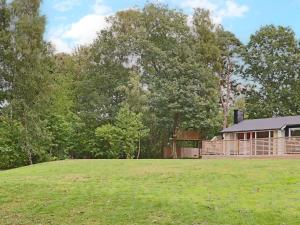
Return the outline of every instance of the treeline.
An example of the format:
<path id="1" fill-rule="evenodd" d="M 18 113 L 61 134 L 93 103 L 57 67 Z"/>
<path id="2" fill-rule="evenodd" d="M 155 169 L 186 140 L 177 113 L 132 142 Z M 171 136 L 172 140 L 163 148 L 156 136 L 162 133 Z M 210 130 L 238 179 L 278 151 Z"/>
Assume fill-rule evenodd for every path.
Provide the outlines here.
<path id="1" fill-rule="evenodd" d="M 179 130 L 198 130 L 206 139 L 217 135 L 220 129 L 229 125 L 233 108 L 244 109 L 248 118 L 254 118 L 300 114 L 299 44 L 292 29 L 287 27 L 265 26 L 251 36 L 248 44 L 244 45 L 229 31 L 224 30 L 222 26 L 213 23 L 207 10 L 195 9 L 191 20 L 184 12 L 171 9 L 164 5 L 148 4 L 142 9 L 132 9 L 119 12 L 108 18 L 108 28 L 99 32 L 97 38 L 91 45 L 78 47 L 72 55 L 56 54 L 52 46 L 43 39 L 45 28 L 45 17 L 40 14 L 40 0 L 18 0 L 10 1 L 0 0 L 0 168 L 4 169 L 51 160 L 73 158 L 159 158 L 163 147 L 172 144 Z"/>

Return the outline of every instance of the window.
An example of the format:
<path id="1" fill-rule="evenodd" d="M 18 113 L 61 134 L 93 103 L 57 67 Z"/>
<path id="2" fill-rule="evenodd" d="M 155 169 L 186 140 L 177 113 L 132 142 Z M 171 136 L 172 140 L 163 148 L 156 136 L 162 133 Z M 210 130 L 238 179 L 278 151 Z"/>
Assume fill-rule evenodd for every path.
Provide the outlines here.
<path id="1" fill-rule="evenodd" d="M 256 132 L 256 138 L 269 138 L 269 132 L 270 132 L 270 137 L 273 137 L 273 133 L 275 133 L 273 131 L 263 131 L 261 132 Z"/>
<path id="2" fill-rule="evenodd" d="M 289 136 L 292 137 L 293 135 L 293 137 L 297 136 L 300 137 L 300 128 L 290 128 L 289 131 Z"/>
<path id="3" fill-rule="evenodd" d="M 238 140 L 247 140 L 251 139 L 251 133 L 252 133 L 252 137 L 254 138 L 254 134 L 255 133 L 250 132 L 246 132 L 248 133 L 237 133 L 237 136 Z"/>
<path id="4" fill-rule="evenodd" d="M 244 138 L 244 133 L 237 133 L 237 136 L 238 140 L 243 140 Z"/>
<path id="5" fill-rule="evenodd" d="M 240 140 L 247 140 L 251 139 L 251 133 L 252 135 L 252 139 L 255 139 L 255 135 L 256 133 L 256 138 L 270 138 L 268 137 L 272 138 L 274 135 L 274 131 L 258 131 L 256 132 L 252 131 L 254 132 L 237 133 L 237 139 Z M 299 137 L 300 135 L 300 127 L 299 129 Z"/>

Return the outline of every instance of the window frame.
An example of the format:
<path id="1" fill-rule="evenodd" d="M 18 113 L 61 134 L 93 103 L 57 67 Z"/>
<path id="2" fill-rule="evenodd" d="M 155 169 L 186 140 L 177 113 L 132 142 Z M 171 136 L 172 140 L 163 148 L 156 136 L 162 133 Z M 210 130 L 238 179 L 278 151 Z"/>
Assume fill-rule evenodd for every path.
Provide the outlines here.
<path id="1" fill-rule="evenodd" d="M 296 128 L 289 128 L 289 137 L 300 137 L 298 136 L 293 136 L 291 135 L 292 131 L 295 131 L 300 130 L 300 127 Z"/>

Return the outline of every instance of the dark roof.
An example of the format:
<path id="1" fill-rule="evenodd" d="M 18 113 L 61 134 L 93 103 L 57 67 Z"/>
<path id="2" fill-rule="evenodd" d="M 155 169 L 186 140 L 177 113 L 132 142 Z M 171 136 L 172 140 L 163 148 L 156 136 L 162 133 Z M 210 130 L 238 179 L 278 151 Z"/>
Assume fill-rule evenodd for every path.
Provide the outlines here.
<path id="1" fill-rule="evenodd" d="M 269 130 L 274 130 L 284 128 L 285 126 L 294 125 L 300 125 L 300 116 L 289 116 L 285 117 L 278 117 L 272 118 L 260 119 L 244 120 L 239 123 L 227 128 L 223 129 L 221 133 L 233 132 L 248 131 Z"/>

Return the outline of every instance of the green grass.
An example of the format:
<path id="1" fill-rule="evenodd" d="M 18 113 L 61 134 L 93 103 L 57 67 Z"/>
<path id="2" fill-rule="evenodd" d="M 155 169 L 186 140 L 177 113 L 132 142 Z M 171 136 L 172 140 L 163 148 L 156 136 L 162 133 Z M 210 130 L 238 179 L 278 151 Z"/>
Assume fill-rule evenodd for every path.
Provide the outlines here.
<path id="1" fill-rule="evenodd" d="M 0 172 L 0 224 L 196 224 L 208 225 L 213 224 L 260 224 L 273 225 L 300 224 L 300 160 L 295 160 L 78 160 L 74 161 L 62 161 L 47 163 L 6 171 Z"/>

